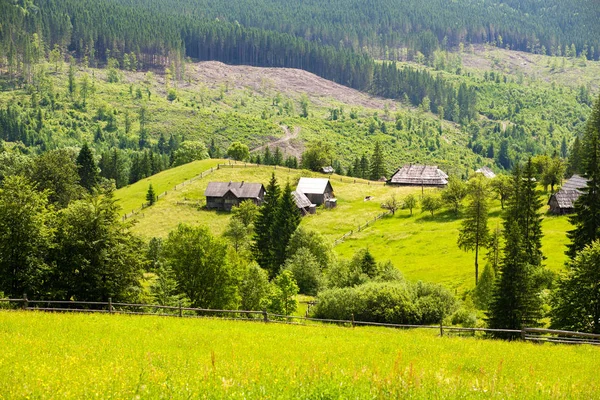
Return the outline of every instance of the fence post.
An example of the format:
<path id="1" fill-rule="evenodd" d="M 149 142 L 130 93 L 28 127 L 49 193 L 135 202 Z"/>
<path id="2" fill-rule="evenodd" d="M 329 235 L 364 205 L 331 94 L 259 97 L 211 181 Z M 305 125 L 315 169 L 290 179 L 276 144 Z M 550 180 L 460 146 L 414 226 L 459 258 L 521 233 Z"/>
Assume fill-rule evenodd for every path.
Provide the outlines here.
<path id="1" fill-rule="evenodd" d="M 179 317 L 182 317 L 182 304 L 180 299 L 179 304 Z"/>
<path id="2" fill-rule="evenodd" d="M 110 296 L 108 299 L 108 309 L 109 313 L 112 313 L 113 311 L 112 303 L 112 299 Z"/>
<path id="3" fill-rule="evenodd" d="M 262 313 L 263 315 L 263 320 L 266 324 L 267 323 L 269 322 L 267 310 L 265 309 L 264 308 Z"/>
<path id="4" fill-rule="evenodd" d="M 27 309 L 28 307 L 28 300 L 27 295 L 25 292 L 23 295 L 23 309 Z"/>
<path id="5" fill-rule="evenodd" d="M 526 329 L 525 327 L 522 327 L 521 332 L 521 340 L 525 341 Z"/>
<path id="6" fill-rule="evenodd" d="M 355 320 L 354 313 L 351 314 L 352 320 L 352 326 L 354 329 L 355 325 Z"/>
<path id="7" fill-rule="evenodd" d="M 443 337 L 444 334 L 443 329 L 443 321 L 440 321 L 440 337 Z"/>

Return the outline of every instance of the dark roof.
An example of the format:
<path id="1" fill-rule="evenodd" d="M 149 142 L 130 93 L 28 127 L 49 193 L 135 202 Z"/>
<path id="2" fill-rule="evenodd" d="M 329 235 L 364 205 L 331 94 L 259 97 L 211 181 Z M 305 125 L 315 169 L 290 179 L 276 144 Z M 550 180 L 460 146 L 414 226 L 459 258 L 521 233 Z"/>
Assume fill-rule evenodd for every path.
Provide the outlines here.
<path id="1" fill-rule="evenodd" d="M 439 186 L 448 184 L 448 175 L 436 166 L 406 164 L 396 171 L 389 181 L 389 182 L 394 184 L 417 185 L 435 185 Z"/>
<path id="2" fill-rule="evenodd" d="M 485 166 L 480 168 L 475 172 L 481 174 L 485 177 L 490 179 L 496 177 L 496 175 L 489 167 Z"/>
<path id="3" fill-rule="evenodd" d="M 561 190 L 576 190 L 585 188 L 587 185 L 587 179 L 575 174 L 562 185 Z"/>
<path id="4" fill-rule="evenodd" d="M 259 183 L 231 182 L 209 182 L 204 194 L 207 197 L 222 197 L 229 191 L 238 198 L 260 198 L 261 190 L 264 189 L 263 185 Z"/>
<path id="5" fill-rule="evenodd" d="M 297 186 L 296 190 L 301 192 L 304 194 L 323 194 L 327 192 L 328 187 L 332 190 L 329 179 L 323 178 L 311 178 L 301 177 Z"/>
<path id="6" fill-rule="evenodd" d="M 574 208 L 575 203 L 581 194 L 580 190 L 566 190 L 562 189 L 550 197 L 549 204 L 553 197 L 557 201 L 558 208 L 563 209 L 570 209 Z"/>
<path id="7" fill-rule="evenodd" d="M 298 208 L 309 208 L 312 204 L 312 202 L 301 192 L 297 190 L 292 192 L 292 196 L 294 197 L 294 200 Z"/>

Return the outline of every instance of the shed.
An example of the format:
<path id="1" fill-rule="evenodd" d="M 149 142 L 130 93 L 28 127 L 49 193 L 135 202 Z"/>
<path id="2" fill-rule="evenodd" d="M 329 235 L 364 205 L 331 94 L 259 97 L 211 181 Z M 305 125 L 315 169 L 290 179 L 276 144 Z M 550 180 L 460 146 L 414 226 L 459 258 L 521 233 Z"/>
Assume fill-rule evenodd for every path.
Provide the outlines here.
<path id="1" fill-rule="evenodd" d="M 397 170 L 387 182 L 387 183 L 392 185 L 413 186 L 424 186 L 445 187 L 448 182 L 448 175 L 436 166 L 407 164 Z"/>
<path id="2" fill-rule="evenodd" d="M 548 204 L 550 207 L 550 212 L 556 214 L 566 214 L 573 213 L 576 202 L 582 193 L 581 189 L 585 188 L 588 180 L 578 175 L 574 175 L 562 185 L 561 189 L 550 197 Z"/>
<path id="3" fill-rule="evenodd" d="M 311 202 L 305 194 L 297 190 L 292 192 L 292 195 L 296 204 L 302 215 L 313 214 L 316 212 L 316 205 Z"/>
<path id="4" fill-rule="evenodd" d="M 485 166 L 484 166 L 475 171 L 477 174 L 481 174 L 486 178 L 492 179 L 496 177 L 496 175 L 489 167 Z"/>
<path id="5" fill-rule="evenodd" d="M 213 209 L 230 211 L 233 206 L 238 206 L 242 201 L 249 200 L 257 205 L 261 205 L 264 199 L 265 190 L 264 186 L 260 183 L 230 182 L 210 182 L 207 187 L 204 194 L 206 197 L 206 208 Z"/>
<path id="6" fill-rule="evenodd" d="M 299 181 L 296 190 L 304 194 L 313 204 L 320 205 L 325 203 L 326 201 L 335 197 L 332 186 L 329 179 L 321 178 L 310 178 L 302 177 Z"/>

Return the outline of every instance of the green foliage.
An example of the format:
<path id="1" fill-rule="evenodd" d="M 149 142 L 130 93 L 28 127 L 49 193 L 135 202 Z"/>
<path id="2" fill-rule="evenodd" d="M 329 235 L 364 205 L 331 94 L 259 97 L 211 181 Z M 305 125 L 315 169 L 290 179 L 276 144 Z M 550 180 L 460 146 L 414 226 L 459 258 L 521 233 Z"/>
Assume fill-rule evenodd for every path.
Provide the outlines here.
<path id="1" fill-rule="evenodd" d="M 288 316 L 295 312 L 297 308 L 297 301 L 295 297 L 299 293 L 299 289 L 294 279 L 292 272 L 284 269 L 280 273 L 274 280 L 271 288 L 271 292 L 269 296 L 270 303 L 268 307 L 268 310 L 273 313 Z"/>
<path id="2" fill-rule="evenodd" d="M 146 199 L 148 203 L 149 206 L 153 205 L 156 201 L 156 195 L 154 190 L 152 184 L 150 184 L 146 193 Z"/>
<path id="3" fill-rule="evenodd" d="M 378 140 L 375 144 L 370 164 L 370 175 L 369 179 L 376 181 L 380 179 L 386 175 L 385 163 L 384 156 L 382 151 L 380 142 Z"/>
<path id="4" fill-rule="evenodd" d="M 309 143 L 307 150 L 302 154 L 302 160 L 301 164 L 303 168 L 308 169 L 314 171 L 321 171 L 323 167 L 330 165 L 332 158 L 332 147 L 326 142 L 318 141 Z"/>
<path id="5" fill-rule="evenodd" d="M 98 169 L 95 163 L 93 155 L 87 143 L 84 143 L 80 151 L 76 161 L 80 180 L 80 185 L 86 189 L 91 192 L 97 185 L 99 178 L 98 173 Z"/>
<path id="6" fill-rule="evenodd" d="M 496 277 L 494 268 L 491 263 L 486 263 L 480 278 L 473 292 L 473 300 L 478 309 L 487 310 L 492 300 L 493 293 L 494 289 L 494 284 Z"/>
<path id="7" fill-rule="evenodd" d="M 259 208 L 253 201 L 249 200 L 244 200 L 239 205 L 232 207 L 231 213 L 232 215 L 232 219 L 236 219 L 240 221 L 245 228 L 251 228 L 255 221 L 257 217 L 259 212 Z"/>
<path id="8" fill-rule="evenodd" d="M 284 270 L 290 270 L 299 288 L 299 293 L 308 295 L 315 296 L 323 285 L 321 273 L 321 268 L 317 259 L 308 248 L 301 248 L 285 261 Z"/>
<path id="9" fill-rule="evenodd" d="M 239 290 L 241 299 L 240 309 L 245 310 L 264 310 L 269 301 L 268 298 L 271 290 L 268 278 L 268 273 L 264 270 L 256 263 L 252 262 L 247 267 L 243 276 L 242 277 Z"/>
<path id="10" fill-rule="evenodd" d="M 397 210 L 401 207 L 401 205 L 400 201 L 396 198 L 395 194 L 393 194 L 381 204 L 381 207 L 389 211 L 394 215 Z"/>
<path id="11" fill-rule="evenodd" d="M 174 151 L 173 166 L 177 166 L 185 164 L 193 161 L 202 160 L 208 158 L 208 153 L 204 144 L 204 143 L 197 141 L 184 141 L 180 144 L 178 149 Z"/>
<path id="12" fill-rule="evenodd" d="M 214 237 L 206 227 L 196 227 L 180 224 L 177 229 L 171 232 L 163 246 L 163 254 L 165 261 L 165 265 L 172 269 L 180 292 L 186 295 L 190 300 L 190 304 L 194 307 L 204 308 L 225 309 L 236 306 L 237 300 L 237 273 L 228 262 L 226 257 L 227 245 L 220 239 Z"/>
<path id="13" fill-rule="evenodd" d="M 45 153 L 37 157 L 34 161 L 32 176 L 32 180 L 36 183 L 39 190 L 48 190 L 48 198 L 50 202 L 61 208 L 66 207 L 70 201 L 79 198 L 82 193 L 82 189 L 78 184 L 80 179 L 77 166 L 75 162 L 76 154 L 72 149 L 57 149 Z"/>
<path id="14" fill-rule="evenodd" d="M 227 151 L 227 155 L 235 160 L 239 161 L 243 161 L 248 159 L 250 155 L 248 146 L 236 141 L 231 144 Z"/>
<path id="15" fill-rule="evenodd" d="M 274 217 L 272 229 L 273 241 L 272 251 L 273 257 L 274 267 L 278 269 L 282 266 L 286 258 L 286 250 L 292 236 L 300 223 L 301 217 L 298 212 L 296 204 L 292 195 L 292 189 L 288 181 L 287 182 L 279 199 Z"/>
<path id="16" fill-rule="evenodd" d="M 422 212 L 430 212 L 432 217 L 433 217 L 435 211 L 439 210 L 442 206 L 442 201 L 440 197 L 436 195 L 429 194 L 425 194 L 421 201 L 421 208 Z"/>
<path id="17" fill-rule="evenodd" d="M 301 226 L 299 226 L 290 238 L 286 252 L 288 258 L 293 256 L 297 253 L 304 249 L 308 250 L 315 258 L 321 270 L 328 267 L 332 261 L 333 258 L 331 246 L 328 245 L 326 239 L 318 231 L 310 230 Z"/>
<path id="18" fill-rule="evenodd" d="M 266 188 L 266 193 L 255 223 L 255 229 L 254 242 L 252 248 L 255 259 L 261 267 L 268 271 L 271 279 L 276 276 L 280 265 L 276 265 L 273 253 L 274 244 L 273 225 L 277 214 L 280 194 L 280 188 L 273 172 L 269 183 Z"/>
<path id="19" fill-rule="evenodd" d="M 552 297 L 552 310 L 551 315 L 553 328 L 600 334 L 600 242 L 596 241 L 587 246 L 568 263 L 566 272 L 558 281 Z"/>
<path id="20" fill-rule="evenodd" d="M 513 186 L 510 177 L 506 175 L 501 174 L 492 179 L 491 184 L 491 189 L 495 192 L 501 203 L 501 208 L 504 209 L 505 203 L 510 197 L 513 193 Z"/>
<path id="21" fill-rule="evenodd" d="M 245 225 L 239 219 L 235 218 L 231 218 L 223 235 L 230 240 L 233 246 L 235 251 L 238 252 L 247 244 L 247 240 L 250 232 L 249 228 Z"/>
<path id="22" fill-rule="evenodd" d="M 441 199 L 456 216 L 459 212 L 462 206 L 462 202 L 467 195 L 468 191 L 467 186 L 462 180 L 455 176 L 450 176 L 446 188 L 442 191 L 441 195 Z"/>
<path id="23" fill-rule="evenodd" d="M 402 208 L 404 209 L 408 209 L 410 212 L 411 217 L 412 215 L 414 207 L 415 209 L 418 205 L 418 201 L 416 196 L 412 194 L 408 194 L 405 198 L 402 203 Z"/>

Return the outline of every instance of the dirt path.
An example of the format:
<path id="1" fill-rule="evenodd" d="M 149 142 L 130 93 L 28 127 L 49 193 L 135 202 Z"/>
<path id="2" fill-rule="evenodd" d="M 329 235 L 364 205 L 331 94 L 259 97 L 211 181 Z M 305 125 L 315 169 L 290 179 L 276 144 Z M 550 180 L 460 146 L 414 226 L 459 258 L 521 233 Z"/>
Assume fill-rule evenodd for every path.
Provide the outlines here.
<path id="1" fill-rule="evenodd" d="M 281 152 L 285 155 L 292 155 L 296 157 L 300 157 L 304 149 L 304 146 L 300 140 L 297 140 L 301 129 L 300 127 L 295 127 L 293 131 L 294 132 L 290 131 L 289 127 L 281 124 L 280 128 L 281 127 L 284 132 L 284 136 L 281 138 L 266 144 L 258 147 L 251 150 L 251 152 L 259 152 L 263 151 L 268 146 L 272 151 L 275 148 L 279 148 Z"/>

